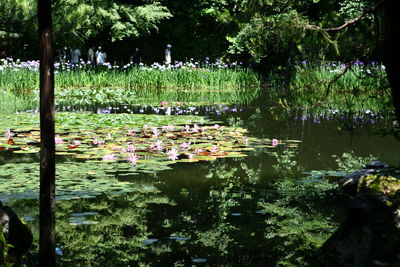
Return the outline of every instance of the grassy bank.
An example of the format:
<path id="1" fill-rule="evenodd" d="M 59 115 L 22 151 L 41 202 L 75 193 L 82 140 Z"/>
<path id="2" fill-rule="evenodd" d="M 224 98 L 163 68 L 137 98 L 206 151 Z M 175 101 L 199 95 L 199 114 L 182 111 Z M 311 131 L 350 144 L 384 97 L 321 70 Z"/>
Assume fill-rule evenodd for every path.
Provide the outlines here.
<path id="1" fill-rule="evenodd" d="M 122 104 L 154 104 L 162 101 L 175 102 L 195 102 L 199 104 L 226 103 L 246 103 L 259 92 L 260 77 L 253 71 L 242 67 L 237 63 L 228 64 L 217 62 L 212 64 L 207 62 L 203 63 L 195 62 L 178 63 L 166 66 L 155 63 L 151 66 L 139 65 L 112 66 L 108 64 L 101 66 L 94 67 L 83 63 L 74 67 L 67 64 L 55 63 L 55 90 L 57 102 L 60 106 L 72 106 L 79 108 L 93 107 L 97 105 Z M 39 66 L 39 61 L 20 62 L 9 59 L 0 61 L 0 89 L 6 94 L 0 101 L 0 113 L 10 113 L 38 108 Z"/>
<path id="2" fill-rule="evenodd" d="M 227 65 L 222 63 L 208 64 L 193 63 L 191 62 L 184 63 L 180 62 L 175 65 L 161 65 L 156 63 L 150 66 L 138 65 L 113 66 L 109 65 L 98 66 L 94 68 L 91 66 L 83 63 L 74 67 L 67 65 L 55 64 L 55 87 L 65 89 L 69 88 L 96 87 L 117 87 L 127 89 L 150 88 L 174 88 L 178 87 L 183 88 L 216 88 L 259 86 L 260 80 L 257 74 L 251 70 L 243 68 L 236 64 Z M 38 68 L 39 63 L 36 61 L 22 62 L 7 61 L 3 60 L 0 64 L 0 87 L 8 89 L 18 94 L 38 88 L 39 81 Z"/>

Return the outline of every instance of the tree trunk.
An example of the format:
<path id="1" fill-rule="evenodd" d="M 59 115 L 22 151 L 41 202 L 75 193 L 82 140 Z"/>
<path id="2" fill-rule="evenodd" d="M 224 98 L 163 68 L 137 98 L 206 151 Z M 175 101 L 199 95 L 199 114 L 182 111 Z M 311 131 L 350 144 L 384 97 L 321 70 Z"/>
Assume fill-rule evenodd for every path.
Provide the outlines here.
<path id="1" fill-rule="evenodd" d="M 40 59 L 40 123 L 41 141 L 40 164 L 40 227 L 39 250 L 39 260 L 40 266 L 55 266 L 55 136 L 54 115 L 55 111 L 54 104 L 54 59 L 52 43 L 52 29 L 51 0 L 38 0 L 38 12 Z"/>
<path id="2" fill-rule="evenodd" d="M 393 0 L 385 0 L 385 15 L 384 48 L 384 61 L 386 67 L 386 71 L 391 89 L 392 93 L 392 99 L 396 117 L 397 120 L 400 124 L 400 72 L 398 67 L 400 60 L 400 55 L 399 44 L 396 40 L 400 35 L 400 31 L 398 13 L 399 1 Z"/>

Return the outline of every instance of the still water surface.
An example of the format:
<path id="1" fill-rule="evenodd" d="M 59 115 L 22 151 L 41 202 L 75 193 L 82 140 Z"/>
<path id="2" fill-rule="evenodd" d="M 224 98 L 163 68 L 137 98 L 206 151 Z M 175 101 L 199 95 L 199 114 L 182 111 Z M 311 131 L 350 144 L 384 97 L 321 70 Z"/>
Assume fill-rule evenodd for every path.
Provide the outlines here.
<path id="1" fill-rule="evenodd" d="M 137 191 L 119 195 L 103 194 L 95 198 L 58 201 L 57 206 L 57 253 L 60 266 L 189 266 L 193 265 L 208 266 L 271 266 L 277 263 L 277 259 L 290 251 L 271 252 L 274 245 L 265 238 L 269 228 L 265 212 L 260 207 L 259 202 L 268 201 L 272 194 L 275 199 L 282 197 L 270 187 L 271 181 L 286 179 L 299 179 L 303 182 L 318 183 L 320 177 L 309 177 L 307 173 L 313 170 L 338 171 L 336 159 L 346 153 L 359 157 L 372 157 L 392 165 L 400 166 L 400 143 L 390 135 L 382 136 L 381 130 L 390 129 L 392 119 L 367 112 L 361 115 L 342 114 L 338 111 L 328 109 L 324 115 L 307 114 L 303 111 L 288 111 L 272 104 L 268 105 L 259 100 L 246 106 L 235 105 L 225 106 L 221 105 L 187 109 L 171 109 L 172 115 L 186 113 L 206 116 L 227 125 L 235 125 L 248 129 L 251 136 L 282 140 L 300 140 L 299 147 L 291 149 L 294 153 L 285 160 L 277 155 L 284 153 L 285 148 L 278 148 L 276 155 L 264 148 L 249 152 L 247 157 L 236 159 L 221 159 L 211 162 L 173 164 L 172 169 L 154 174 L 145 174 L 133 177 L 119 177 L 134 183 Z M 28 221 L 37 239 L 38 233 L 38 201 L 5 197 L 3 192 L 0 198 Z M 121 106 L 106 112 L 161 113 L 158 108 Z M 320 213 L 326 216 L 337 216 L 337 198 L 332 198 L 330 203 L 324 203 Z M 36 251 L 29 255 L 28 265 L 36 265 Z M 104 108 L 95 111 L 105 113 Z"/>

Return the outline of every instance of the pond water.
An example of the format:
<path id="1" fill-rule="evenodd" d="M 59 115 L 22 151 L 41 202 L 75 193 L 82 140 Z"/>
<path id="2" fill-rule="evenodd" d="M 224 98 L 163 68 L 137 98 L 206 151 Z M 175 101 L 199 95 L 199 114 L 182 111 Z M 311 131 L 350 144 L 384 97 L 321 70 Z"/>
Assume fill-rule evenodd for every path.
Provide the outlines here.
<path id="1" fill-rule="evenodd" d="M 133 177 L 115 174 L 116 179 L 133 183 L 134 189 L 124 193 L 100 193 L 95 197 L 57 201 L 57 255 L 60 266 L 244 266 L 271 266 L 284 263 L 298 264 L 296 251 L 306 244 L 297 240 L 311 234 L 314 245 L 319 245 L 336 229 L 343 200 L 337 192 L 333 181 L 346 173 L 346 169 L 374 158 L 392 165 L 398 166 L 400 162 L 400 143 L 390 135 L 384 136 L 382 131 L 390 129 L 392 120 L 387 116 L 368 113 L 344 114 L 334 110 L 328 110 L 323 114 L 316 115 L 300 110 L 287 110 L 273 102 L 265 101 L 262 94 L 257 100 L 245 105 L 238 104 L 166 109 L 123 105 L 113 108 L 95 108 L 96 113 L 123 113 L 192 114 L 203 116 L 230 126 L 239 126 L 248 130 L 250 136 L 281 140 L 299 140 L 294 147 L 278 146 L 274 151 L 264 148 L 257 148 L 247 153 L 247 157 L 218 159 L 214 161 L 173 164 L 171 169 L 154 173 L 142 173 Z M 35 236 L 36 243 L 27 260 L 27 265 L 35 265 L 37 253 L 38 223 L 38 200 L 25 198 L 23 193 L 10 196 L 3 191 L 0 195 L 1 202 L 8 204 L 29 223 Z"/>

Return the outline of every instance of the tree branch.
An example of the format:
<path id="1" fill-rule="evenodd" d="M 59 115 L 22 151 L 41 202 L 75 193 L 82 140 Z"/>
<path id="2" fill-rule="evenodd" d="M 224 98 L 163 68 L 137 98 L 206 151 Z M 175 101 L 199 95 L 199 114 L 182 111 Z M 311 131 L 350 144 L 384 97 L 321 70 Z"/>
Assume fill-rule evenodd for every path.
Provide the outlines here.
<path id="1" fill-rule="evenodd" d="M 374 6 L 363 11 L 361 14 L 354 18 L 337 27 L 325 28 L 320 27 L 315 25 L 304 25 L 303 28 L 306 29 L 317 30 L 321 30 L 327 32 L 338 32 L 351 26 L 357 23 L 362 19 L 369 13 L 373 13 L 380 8 L 383 7 L 385 0 L 383 0 L 379 2 Z"/>

